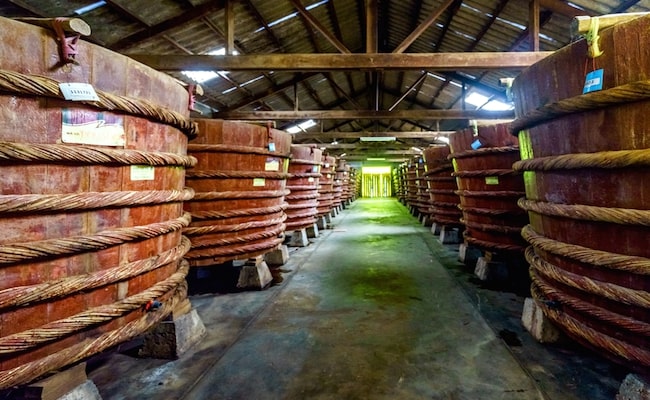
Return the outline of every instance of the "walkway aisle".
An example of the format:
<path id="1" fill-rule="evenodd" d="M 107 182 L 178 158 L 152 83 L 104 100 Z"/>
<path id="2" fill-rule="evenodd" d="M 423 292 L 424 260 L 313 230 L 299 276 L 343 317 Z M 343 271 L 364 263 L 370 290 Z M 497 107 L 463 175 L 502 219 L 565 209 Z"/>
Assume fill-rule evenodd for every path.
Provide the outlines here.
<path id="1" fill-rule="evenodd" d="M 202 377 L 184 398 L 189 399 L 372 399 L 536 399 L 540 397 L 532 382 L 442 267 L 432 256 L 424 236 L 431 234 L 416 222 L 397 201 L 360 199 L 335 220 L 336 228 L 320 240 L 304 264 L 269 298 L 270 302 L 215 364 L 204 369 Z M 217 309 L 219 298 L 215 298 L 211 307 Z M 242 307 L 247 308 L 246 297 L 242 297 Z M 208 326 L 211 319 L 202 316 Z"/>

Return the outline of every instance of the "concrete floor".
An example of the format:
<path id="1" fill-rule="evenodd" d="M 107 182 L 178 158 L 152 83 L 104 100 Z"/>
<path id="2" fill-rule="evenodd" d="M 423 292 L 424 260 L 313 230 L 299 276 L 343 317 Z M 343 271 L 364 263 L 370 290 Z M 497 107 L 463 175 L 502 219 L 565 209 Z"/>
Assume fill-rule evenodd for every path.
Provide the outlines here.
<path id="1" fill-rule="evenodd" d="M 480 399 L 612 399 L 624 375 L 602 359 L 577 348 L 572 343 L 542 347 L 529 337 L 519 323 L 523 295 L 480 286 L 457 260 L 456 246 L 444 246 L 394 199 L 359 199 L 333 220 L 334 228 L 326 231 L 307 248 L 293 249 L 289 263 L 283 267 L 285 281 L 264 291 L 195 295 L 190 298 L 209 332 L 205 338 L 177 361 L 135 358 L 139 342 L 129 343 L 88 363 L 88 373 L 105 399 Z"/>

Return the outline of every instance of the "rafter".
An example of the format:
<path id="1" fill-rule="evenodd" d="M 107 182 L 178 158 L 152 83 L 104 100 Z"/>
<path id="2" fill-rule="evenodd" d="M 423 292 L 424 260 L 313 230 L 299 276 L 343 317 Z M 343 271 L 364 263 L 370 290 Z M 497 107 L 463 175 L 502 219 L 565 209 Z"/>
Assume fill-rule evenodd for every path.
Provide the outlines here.
<path id="1" fill-rule="evenodd" d="M 403 52 L 423 33 L 432 25 L 435 21 L 455 0 L 447 0 L 431 13 L 412 33 L 403 40 L 401 44 L 397 46 L 393 52 L 398 54 Z"/>
<path id="2" fill-rule="evenodd" d="M 307 132 L 299 133 L 294 135 L 295 140 L 310 140 L 318 138 L 327 139 L 358 139 L 361 137 L 393 137 L 401 139 L 431 139 L 436 137 L 450 135 L 456 131 L 421 131 L 405 132 L 399 131 L 377 132 L 359 131 L 361 132 L 336 132 L 332 131 L 324 132 L 311 132 Z"/>
<path id="3" fill-rule="evenodd" d="M 315 29 L 328 41 L 338 50 L 342 53 L 351 53 L 349 49 L 335 37 L 301 4 L 299 0 L 289 0 L 290 2 L 297 10 L 308 26 L 309 25 Z"/>
<path id="4" fill-rule="evenodd" d="M 191 9 L 180 15 L 163 21 L 159 23 L 145 28 L 121 39 L 109 46 L 110 49 L 116 51 L 123 50 L 140 42 L 160 35 L 171 29 L 175 28 L 186 23 L 200 18 L 213 11 L 225 8 L 225 0 L 213 0 Z"/>

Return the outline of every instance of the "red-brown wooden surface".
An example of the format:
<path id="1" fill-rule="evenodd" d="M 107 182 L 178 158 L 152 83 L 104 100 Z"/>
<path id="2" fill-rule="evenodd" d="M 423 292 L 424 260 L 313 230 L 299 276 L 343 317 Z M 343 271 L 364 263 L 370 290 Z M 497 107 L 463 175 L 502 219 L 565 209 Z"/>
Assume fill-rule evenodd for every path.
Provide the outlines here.
<path id="1" fill-rule="evenodd" d="M 193 220 L 186 232 L 192 241 L 192 248 L 187 256 L 191 266 L 211 266 L 238 259 L 244 259 L 266 253 L 281 243 L 280 234 L 284 232 L 286 185 L 291 138 L 288 133 L 274 129 L 246 123 L 219 120 L 197 119 L 197 123 L 202 134 L 189 145 L 189 152 L 198 159 L 197 165 L 188 171 L 188 184 L 197 193 L 193 201 L 185 203 L 185 209 L 192 214 Z M 202 173 L 215 175 L 205 179 Z M 199 231 L 198 228 L 207 228 L 209 232 Z M 244 151 L 234 151 L 239 147 L 244 147 Z"/>
<path id="2" fill-rule="evenodd" d="M 650 250 L 647 224 L 633 218 L 625 223 L 589 220 L 575 212 L 568 216 L 559 216 L 531 210 L 529 214 L 531 227 L 534 232 L 556 242 L 553 246 L 575 245 L 584 247 L 584 254 L 593 254 L 593 261 L 580 260 L 578 251 L 561 255 L 535 244 L 533 255 L 558 268 L 561 276 L 582 282 L 577 287 L 560 282 L 560 278 L 547 274 L 548 268 L 538 264 L 531 269 L 535 297 L 541 306 L 553 301 L 560 305 L 554 309 L 545 308 L 546 313 L 572 337 L 629 367 L 647 373 L 650 362 L 650 307 L 647 300 L 650 296 Z M 585 72 L 603 68 L 603 90 L 647 79 L 650 54 L 646 39 L 650 26 L 650 20 L 646 17 L 600 32 L 600 47 L 605 53 L 594 60 L 587 57 L 587 45 L 584 39 L 567 47 L 523 72 L 513 87 L 517 115 L 521 117 L 546 104 L 580 96 L 585 82 Z M 558 117 L 519 132 L 522 160 L 578 154 L 594 155 L 599 152 L 628 150 L 642 152 L 650 149 L 650 135 L 646 133 L 650 115 L 650 101 L 639 101 Z M 527 200 L 575 207 L 588 206 L 632 210 L 650 210 L 650 185 L 647 163 L 618 168 L 598 167 L 567 169 L 531 170 L 524 172 Z M 637 262 L 646 263 L 645 272 L 633 271 L 605 262 L 601 265 L 603 259 L 618 255 L 642 257 Z M 639 300 L 630 301 L 606 294 L 610 285 L 629 292 L 631 297 Z M 586 289 L 582 283 L 591 280 L 591 289 Z M 612 253 L 605 258 L 596 251 Z"/>
<path id="3" fill-rule="evenodd" d="M 450 145 L 463 215 L 463 221 L 466 226 L 464 237 L 467 242 L 485 250 L 507 252 L 522 252 L 526 243 L 521 237 L 519 230 L 527 223 L 526 215 L 517 207 L 517 201 L 524 193 L 524 185 L 522 175 L 512 172 L 512 164 L 520 158 L 516 147 L 517 139 L 509 134 L 507 124 L 478 126 L 478 136 L 471 127 L 450 135 Z M 478 139 L 481 144 L 479 148 L 473 150 L 472 146 Z"/>
<path id="4" fill-rule="evenodd" d="M 286 198 L 288 205 L 286 212 L 288 218 L 286 223 L 288 231 L 303 229 L 314 225 L 318 212 L 318 202 L 319 194 L 318 192 L 322 154 L 322 150 L 309 146 L 291 145 L 291 160 L 289 164 L 289 173 L 292 175 L 287 182 L 288 188 L 291 192 Z"/>
<path id="5" fill-rule="evenodd" d="M 108 93 L 146 100 L 187 116 L 188 93 L 175 80 L 123 56 L 82 41 L 78 43 L 77 65 L 58 65 L 59 51 L 53 32 L 5 19 L 0 19 L 0 31 L 7 33 L 0 43 L 0 69 L 45 76 L 64 82 L 84 82 Z M 131 180 L 130 165 L 99 165 L 88 162 L 5 162 L 0 163 L 0 202 L 13 196 L 81 194 L 95 192 L 108 193 L 183 190 L 185 169 L 175 166 L 155 167 L 153 180 Z M 1 247 L 22 244 L 29 248 L 37 241 L 62 239 L 94 234 L 107 230 L 135 227 L 178 219 L 183 213 L 179 200 L 166 203 L 127 207 L 84 207 L 76 202 L 62 211 L 0 213 Z M 132 262 L 149 258 L 181 246 L 181 234 L 178 230 L 149 239 L 105 247 L 97 251 L 80 251 L 73 254 L 38 258 L 24 262 L 3 262 L 0 271 L 0 293 L 17 288 L 95 274 Z M 5 307 L 0 309 L 0 339 L 48 324 L 100 306 L 105 306 L 143 291 L 169 277 L 179 269 L 179 261 L 174 261 L 148 272 L 124 280 L 77 292 L 72 289 L 54 298 L 32 302 L 20 307 Z M 72 102 L 3 93 L 0 99 L 0 139 L 3 143 L 48 144 L 74 149 L 94 147 L 80 144 L 61 144 L 62 109 L 98 111 Z M 79 344 L 90 343 L 101 335 L 115 330 L 141 318 L 162 319 L 166 314 L 146 314 L 142 308 L 21 352 L 6 352 L 0 358 L 0 381 L 5 382 L 6 374 L 13 375 L 11 385 L 23 383 L 22 373 L 10 373 L 10 369 L 56 354 Z M 105 117 L 122 117 L 126 134 L 124 147 L 94 146 L 111 149 L 133 149 L 151 153 L 162 152 L 186 155 L 187 136 L 175 128 L 143 118 L 115 112 L 102 111 Z M 87 349 L 91 352 L 104 350 L 98 345 Z M 174 293 L 159 298 L 163 302 Z"/>
<path id="6" fill-rule="evenodd" d="M 321 177 L 319 181 L 319 197 L 317 211 L 318 209 L 318 216 L 323 216 L 330 213 L 334 206 L 334 195 L 335 197 L 334 180 L 335 164 L 336 160 L 335 157 L 324 155 L 323 154 L 321 162 Z"/>
<path id="7" fill-rule="evenodd" d="M 458 190 L 456 180 L 452 175 L 453 171 L 452 161 L 448 159 L 450 152 L 449 146 L 444 146 L 435 146 L 426 148 L 423 153 L 426 168 L 425 177 L 429 191 L 429 200 L 431 208 L 431 215 L 434 222 L 445 225 L 456 226 L 462 226 L 460 220 L 463 212 L 459 209 L 460 199 L 456 191 Z"/>

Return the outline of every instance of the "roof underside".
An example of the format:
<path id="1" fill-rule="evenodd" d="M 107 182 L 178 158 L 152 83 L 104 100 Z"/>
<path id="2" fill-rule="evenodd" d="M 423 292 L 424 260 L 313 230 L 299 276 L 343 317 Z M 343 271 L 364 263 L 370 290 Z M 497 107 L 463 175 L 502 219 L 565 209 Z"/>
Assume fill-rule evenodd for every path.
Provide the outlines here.
<path id="1" fill-rule="evenodd" d="M 227 11 L 228 0 L 108 0 L 104 2 L 77 0 L 5 0 L 0 3 L 0 15 L 11 17 L 35 17 L 79 16 L 74 11 L 96 3 L 97 7 L 80 15 L 92 28 L 91 41 L 124 54 L 177 56 L 204 55 L 228 47 L 228 37 L 239 55 L 286 55 L 285 62 L 290 64 L 295 54 L 342 53 L 438 53 L 529 52 L 534 48 L 529 30 L 529 0 L 230 0 L 231 12 Z M 346 153 L 352 158 L 392 154 L 402 157 L 414 151 L 411 147 L 422 147 L 437 142 L 438 132 L 450 131 L 467 126 L 468 119 L 449 119 L 416 112 L 420 110 L 475 110 L 482 107 L 462 100 L 475 91 L 490 100 L 508 101 L 498 80 L 516 75 L 517 71 L 507 67 L 507 56 L 502 68 L 458 68 L 454 70 L 432 68 L 309 69 L 213 70 L 214 77 L 201 83 L 205 94 L 197 99 L 205 106 L 202 117 L 219 117 L 225 115 L 254 116 L 255 111 L 267 117 L 278 111 L 286 112 L 284 117 L 272 117 L 277 127 L 287 128 L 303 121 L 298 111 L 323 110 L 346 110 L 345 119 L 315 118 L 316 124 L 295 135 L 294 143 L 320 143 L 335 155 Z M 573 16 L 650 11 L 650 0 L 623 1 L 607 0 L 537 0 L 539 4 L 539 51 L 553 51 L 571 42 L 570 25 Z M 397 137 L 395 142 L 361 142 L 358 136 L 370 136 L 374 133 Z M 373 118 L 371 113 L 355 116 L 356 111 L 402 112 L 396 117 Z M 166 71 L 187 83 L 193 80 L 179 71 Z M 426 132 L 421 135 L 397 135 L 401 132 Z M 414 31 L 415 41 L 405 41 Z"/>

